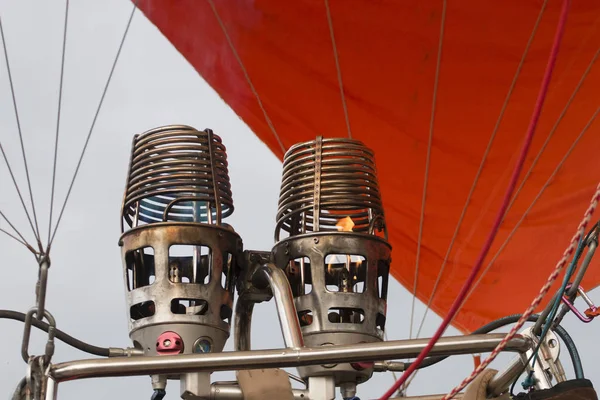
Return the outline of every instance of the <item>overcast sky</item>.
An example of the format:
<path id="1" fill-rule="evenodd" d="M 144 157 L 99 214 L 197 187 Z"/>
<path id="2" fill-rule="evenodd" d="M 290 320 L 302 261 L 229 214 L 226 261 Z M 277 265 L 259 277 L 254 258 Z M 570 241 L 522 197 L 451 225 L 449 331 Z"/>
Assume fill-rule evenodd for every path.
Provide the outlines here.
<path id="1" fill-rule="evenodd" d="M 132 136 L 158 126 L 170 124 L 187 124 L 199 129 L 210 128 L 222 137 L 228 151 L 229 167 L 236 211 L 228 221 L 243 238 L 245 249 L 271 249 L 281 170 L 281 164 L 143 15 L 137 11 L 52 251 L 52 265 L 49 276 L 47 307 L 56 318 L 59 328 L 78 338 L 100 346 L 129 347 L 124 289 L 119 246 L 119 215 Z M 0 0 L 0 14 L 4 27 L 42 237 L 47 238 L 50 193 L 65 1 Z M 69 20 L 55 209 L 62 203 L 130 13 L 131 3 L 127 0 L 71 0 Z M 0 308 L 25 311 L 35 304 L 34 288 L 37 277 L 37 266 L 32 254 L 3 234 L 0 238 Z M 85 398 L 91 400 L 113 398 L 148 399 L 152 393 L 148 376 L 72 382 L 60 385 L 59 396 L 61 400 Z M 27 368 L 20 355 L 22 324 L 12 321 L 3 321 L 0 354 L 0 398 L 8 398 Z M 24 194 L 27 190 L 5 63 L 0 58 L 0 137 Z M 441 393 L 449 390 L 471 371 L 471 357 L 457 357 L 455 362 L 446 362 L 420 373 L 411 387 L 410 394 Z M 408 337 L 411 295 L 394 280 L 390 288 L 387 329 L 390 340 Z M 253 319 L 253 348 L 274 348 L 283 346 L 274 303 L 257 305 Z M 579 344 L 587 374 L 597 385 L 600 369 L 594 362 L 598 354 L 592 338 L 600 333 L 598 323 L 583 325 L 569 315 L 566 326 Z M 6 168 L 3 163 L 0 167 L 0 208 L 31 241 L 32 235 Z M 358 389 L 361 399 L 377 398 L 393 381 L 390 373 L 377 375 Z M 58 342 L 54 362 L 89 357 Z M 37 354 L 43 350 L 44 334 L 35 332 L 30 352 Z M 441 319 L 430 313 L 423 334 L 431 335 Z M 171 381 L 166 399 L 179 399 L 179 384 Z M 232 373 L 218 373 L 212 379 L 232 378 Z M 418 303 L 416 316 L 419 321 L 425 307 Z M 563 357 L 567 371 L 571 371 L 567 357 Z M 457 334 L 457 330 L 450 329 L 447 334 Z M 232 349 L 232 337 L 226 348 Z"/>

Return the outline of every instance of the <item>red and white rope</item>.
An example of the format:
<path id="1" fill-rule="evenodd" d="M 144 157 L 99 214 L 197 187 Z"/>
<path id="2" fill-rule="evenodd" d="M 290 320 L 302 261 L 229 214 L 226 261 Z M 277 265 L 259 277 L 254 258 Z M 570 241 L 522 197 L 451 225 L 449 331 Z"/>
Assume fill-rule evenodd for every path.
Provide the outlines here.
<path id="1" fill-rule="evenodd" d="M 516 324 L 511 330 L 486 359 L 465 379 L 448 394 L 441 399 L 446 400 L 451 399 L 462 390 L 480 374 L 497 356 L 506 346 L 508 342 L 512 339 L 539 305 L 541 301 L 545 296 L 564 268 L 568 260 L 574 253 L 578 245 L 580 238 L 585 234 L 586 228 L 600 200 L 600 183 L 595 192 L 580 224 L 568 247 L 550 275 L 547 281 L 541 289 L 538 295 L 533 301 Z"/>

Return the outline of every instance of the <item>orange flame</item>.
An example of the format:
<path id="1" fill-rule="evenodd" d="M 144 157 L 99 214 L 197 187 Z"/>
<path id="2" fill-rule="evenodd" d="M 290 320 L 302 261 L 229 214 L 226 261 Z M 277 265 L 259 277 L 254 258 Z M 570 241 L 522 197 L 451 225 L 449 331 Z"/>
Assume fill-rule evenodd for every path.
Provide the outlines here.
<path id="1" fill-rule="evenodd" d="M 352 232 L 355 224 L 351 217 L 347 216 L 347 217 L 339 219 L 336 224 L 336 229 L 337 227 L 338 231 L 345 232 Z M 331 264 L 330 262 L 327 266 L 327 273 L 330 274 L 331 272 Z M 350 262 L 348 255 L 348 266 Z"/>
<path id="2" fill-rule="evenodd" d="M 347 232 L 352 232 L 355 224 L 352 219 L 348 216 L 347 217 L 339 219 L 336 225 L 338 231 Z"/>

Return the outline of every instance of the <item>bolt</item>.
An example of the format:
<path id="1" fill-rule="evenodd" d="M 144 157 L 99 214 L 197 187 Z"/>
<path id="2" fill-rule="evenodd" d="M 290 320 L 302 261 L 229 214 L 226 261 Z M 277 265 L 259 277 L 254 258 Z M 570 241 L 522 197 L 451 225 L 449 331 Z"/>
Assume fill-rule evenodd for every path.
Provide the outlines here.
<path id="1" fill-rule="evenodd" d="M 319 243 L 319 238 L 316 238 L 316 236 L 313 240 L 315 244 Z"/>
<path id="2" fill-rule="evenodd" d="M 171 340 L 167 339 L 163 341 L 163 343 L 165 347 L 169 347 L 171 344 Z"/>
<path id="3" fill-rule="evenodd" d="M 557 343 L 555 339 L 550 339 L 549 341 L 548 339 L 548 344 L 550 348 L 555 348 L 557 344 Z"/>

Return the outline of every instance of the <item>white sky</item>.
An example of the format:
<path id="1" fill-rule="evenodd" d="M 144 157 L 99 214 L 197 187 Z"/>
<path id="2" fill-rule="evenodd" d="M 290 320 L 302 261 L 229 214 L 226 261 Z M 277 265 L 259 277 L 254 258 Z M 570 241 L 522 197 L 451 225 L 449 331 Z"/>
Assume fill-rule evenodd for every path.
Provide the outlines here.
<path id="1" fill-rule="evenodd" d="M 236 211 L 229 221 L 242 237 L 246 249 L 270 250 L 282 165 L 143 15 L 137 11 L 52 251 L 47 307 L 56 318 L 59 329 L 97 346 L 129 347 L 119 246 L 119 214 L 132 136 L 158 126 L 170 124 L 188 124 L 198 129 L 211 128 L 222 138 L 227 148 Z M 65 1 L 0 0 L 0 13 L 4 27 L 42 237 L 47 238 L 50 193 Z M 124 0 L 73 0 L 70 7 L 55 211 L 61 205 L 90 125 L 131 9 L 131 2 Z M 2 234 L 0 238 L 0 308 L 25 311 L 35 304 L 34 287 L 37 277 L 37 266 L 32 254 Z M 60 385 L 60 400 L 85 398 L 91 400 L 113 398 L 148 399 L 152 393 L 148 376 L 71 382 Z M 2 346 L 0 350 L 0 397 L 8 398 L 27 368 L 20 355 L 22 323 L 2 320 Z M 5 148 L 23 193 L 27 194 L 24 172 L 4 58 L 0 62 L 0 140 Z M 449 390 L 471 371 L 471 357 L 458 357 L 420 373 L 411 386 L 410 394 L 441 393 Z M 253 348 L 277 348 L 283 345 L 273 302 L 256 306 L 253 321 Z M 598 323 L 583 325 L 569 315 L 565 325 L 579 345 L 587 375 L 595 383 L 599 383 L 600 369 L 594 363 L 598 355 L 592 338 L 600 333 Z M 411 296 L 394 280 L 390 288 L 387 330 L 390 339 L 407 338 Z M 31 241 L 32 236 L 5 165 L 0 164 L 0 208 Z M 358 395 L 363 399 L 375 398 L 393 383 L 391 373 L 377 375 L 360 387 Z M 58 342 L 54 362 L 89 357 Z M 31 353 L 41 353 L 45 334 L 34 331 Z M 430 335 L 441 320 L 430 312 L 423 335 Z M 167 399 L 179 399 L 179 383 L 169 382 Z M 425 307 L 418 303 L 416 317 L 419 322 Z M 214 374 L 213 379 L 231 378 L 233 374 Z M 563 359 L 568 372 L 572 370 L 566 355 Z M 233 348 L 231 337 L 226 349 Z"/>

